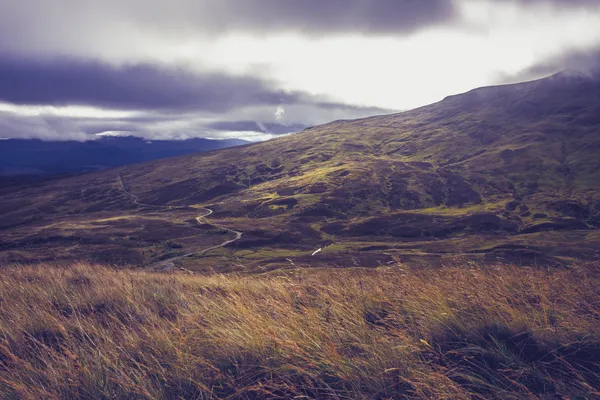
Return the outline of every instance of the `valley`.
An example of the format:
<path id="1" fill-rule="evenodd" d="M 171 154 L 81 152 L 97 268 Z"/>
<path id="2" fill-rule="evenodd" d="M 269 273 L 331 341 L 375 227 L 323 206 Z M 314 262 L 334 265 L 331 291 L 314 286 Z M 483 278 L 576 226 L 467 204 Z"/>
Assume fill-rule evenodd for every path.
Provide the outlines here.
<path id="1" fill-rule="evenodd" d="M 221 248 L 242 238 L 243 233 L 227 228 L 206 222 L 205 218 L 213 213 L 213 210 L 205 208 L 202 215 L 195 217 L 196 222 L 201 226 L 209 226 L 215 229 L 229 232 L 235 235 L 234 239 L 229 239 L 217 245 L 209 247 L 197 252 L 187 253 L 182 255 L 174 256 L 164 259 L 151 267 L 155 271 L 164 272 L 173 269 L 175 265 L 173 262 L 179 260 L 197 255 L 201 256 L 210 251 Z M 140 207 L 163 209 L 174 209 L 170 206 L 156 206 L 148 204 L 140 203 L 138 196 L 128 191 L 121 175 L 119 174 L 118 178 L 122 189 L 127 195 L 131 197 L 133 203 Z"/>
<path id="2" fill-rule="evenodd" d="M 538 81 L 478 89 L 408 112 L 349 121 L 339 121 L 307 129 L 301 133 L 261 143 L 121 167 L 115 169 L 19 186 L 0 191 L 0 261 L 4 264 L 79 260 L 121 265 L 155 265 L 170 260 L 182 268 L 198 271 L 262 271 L 300 266 L 376 267 L 401 261 L 413 265 L 447 265 L 468 262 L 508 262 L 523 265 L 565 265 L 577 260 L 592 260 L 600 258 L 600 137 L 597 130 L 600 119 L 600 81 L 594 78 L 559 74 Z"/>

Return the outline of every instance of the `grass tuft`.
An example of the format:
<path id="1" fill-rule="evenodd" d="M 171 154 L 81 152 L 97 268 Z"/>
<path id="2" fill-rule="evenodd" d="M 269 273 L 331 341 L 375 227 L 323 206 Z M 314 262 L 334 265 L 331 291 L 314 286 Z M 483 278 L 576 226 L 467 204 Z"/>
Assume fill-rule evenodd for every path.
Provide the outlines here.
<path id="1" fill-rule="evenodd" d="M 295 270 L 276 274 L 184 276 L 111 269 L 81 263 L 64 269 L 45 265 L 3 268 L 0 280 L 0 396 L 7 399 L 120 398 L 138 399 L 223 398 L 308 398 L 515 399 L 598 398 L 600 392 L 600 264 L 588 264 L 568 269 L 545 270 L 504 265 L 486 267 L 471 265 L 433 269 L 412 270 L 408 268 L 333 270 Z"/>

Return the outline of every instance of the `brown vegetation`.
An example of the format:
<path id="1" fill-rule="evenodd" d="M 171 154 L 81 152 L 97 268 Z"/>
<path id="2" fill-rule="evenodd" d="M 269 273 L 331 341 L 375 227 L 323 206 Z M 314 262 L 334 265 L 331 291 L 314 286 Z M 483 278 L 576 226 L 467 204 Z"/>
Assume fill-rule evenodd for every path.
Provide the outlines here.
<path id="1" fill-rule="evenodd" d="M 402 265 L 374 269 L 296 270 L 259 275 L 217 275 L 195 276 L 163 275 L 78 264 L 62 268 L 41 265 L 4 268 L 0 277 L 0 391 L 2 399 L 83 398 L 172 399 L 187 398 L 352 398 L 513 399 L 598 398 L 600 394 L 600 269 L 599 263 L 552 270 L 503 265 L 484 267 L 473 265 L 414 270 Z"/>

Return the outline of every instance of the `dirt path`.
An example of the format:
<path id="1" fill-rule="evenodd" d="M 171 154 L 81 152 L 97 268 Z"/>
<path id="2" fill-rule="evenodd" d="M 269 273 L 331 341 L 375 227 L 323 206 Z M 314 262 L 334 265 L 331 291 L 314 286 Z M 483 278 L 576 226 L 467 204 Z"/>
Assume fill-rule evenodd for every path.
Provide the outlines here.
<path id="1" fill-rule="evenodd" d="M 212 250 L 224 247 L 242 238 L 243 232 L 238 231 L 219 225 L 211 223 L 205 220 L 205 218 L 213 213 L 213 210 L 208 208 L 203 208 L 204 214 L 196 217 L 196 222 L 200 225 L 206 224 L 218 229 L 222 229 L 235 234 L 235 238 L 227 240 L 217 245 L 206 248 L 200 251 L 187 253 L 182 255 L 171 257 L 154 264 L 150 266 L 150 269 L 157 272 L 164 272 L 173 269 L 175 266 L 174 262 L 178 260 L 196 255 L 200 255 L 201 256 Z M 131 197 L 133 203 L 140 206 L 163 209 L 180 209 L 189 208 L 186 206 L 169 206 L 153 205 L 140 202 L 140 198 L 128 190 L 120 173 L 119 172 L 118 177 L 121 188 L 127 195 Z M 182 267 L 179 268 L 191 274 L 192 272 Z"/>

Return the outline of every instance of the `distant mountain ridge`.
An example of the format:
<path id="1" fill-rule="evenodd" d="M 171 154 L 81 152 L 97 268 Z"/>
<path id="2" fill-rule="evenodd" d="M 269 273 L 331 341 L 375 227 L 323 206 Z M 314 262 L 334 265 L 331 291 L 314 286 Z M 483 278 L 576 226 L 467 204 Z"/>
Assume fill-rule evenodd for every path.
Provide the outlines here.
<path id="1" fill-rule="evenodd" d="M 0 176 L 39 175 L 74 173 L 94 171 L 135 163 L 205 151 L 213 150 L 250 143 L 239 139 L 217 140 L 206 139 L 170 140 L 148 140 L 132 136 L 122 137 L 106 136 L 97 139 L 84 142 L 74 141 L 45 141 L 33 139 L 9 139 L 0 141 Z"/>

